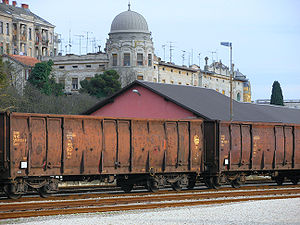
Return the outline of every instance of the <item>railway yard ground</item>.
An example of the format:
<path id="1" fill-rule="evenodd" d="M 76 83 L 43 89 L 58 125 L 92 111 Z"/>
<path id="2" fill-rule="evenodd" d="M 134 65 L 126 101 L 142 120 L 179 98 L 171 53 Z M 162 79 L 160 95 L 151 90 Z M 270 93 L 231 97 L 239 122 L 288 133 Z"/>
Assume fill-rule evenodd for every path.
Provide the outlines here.
<path id="1" fill-rule="evenodd" d="M 20 199 L 15 200 L 0 198 L 0 224 L 73 224 L 83 224 L 87 225 L 92 224 L 204 224 L 300 224 L 300 185 L 293 185 L 287 184 L 280 186 L 270 184 L 251 184 L 243 186 L 238 189 L 234 189 L 228 186 L 224 186 L 217 190 L 208 189 L 204 186 L 200 186 L 193 190 L 186 190 L 179 192 L 175 192 L 170 189 L 161 190 L 155 193 L 150 193 L 141 188 L 136 188 L 133 192 L 126 194 L 118 189 L 112 187 L 108 190 L 102 187 L 92 191 L 81 187 L 75 193 L 71 193 L 66 189 L 60 193 L 45 199 L 41 198 L 36 195 L 27 195 Z"/>

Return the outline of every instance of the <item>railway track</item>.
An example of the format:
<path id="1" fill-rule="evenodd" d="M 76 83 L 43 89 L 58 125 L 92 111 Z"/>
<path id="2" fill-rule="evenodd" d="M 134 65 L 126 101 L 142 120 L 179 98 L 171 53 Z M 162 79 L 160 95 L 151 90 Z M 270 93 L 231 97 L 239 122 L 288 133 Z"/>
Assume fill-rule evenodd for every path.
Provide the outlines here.
<path id="1" fill-rule="evenodd" d="M 35 197 L 14 201 L 0 201 L 0 219 L 8 219 L 24 217 L 46 216 L 64 214 L 86 213 L 116 211 L 143 209 L 190 206 L 239 202 L 254 200 L 284 199 L 291 198 L 300 198 L 300 185 L 290 185 L 289 186 L 277 187 L 276 186 L 244 187 L 240 189 L 224 188 L 217 190 L 197 190 L 178 192 L 164 190 L 156 193 L 148 193 L 142 192 L 127 194 L 120 194 L 116 195 L 110 194 L 98 194 L 70 196 L 62 196 L 54 197 L 44 200 Z"/>

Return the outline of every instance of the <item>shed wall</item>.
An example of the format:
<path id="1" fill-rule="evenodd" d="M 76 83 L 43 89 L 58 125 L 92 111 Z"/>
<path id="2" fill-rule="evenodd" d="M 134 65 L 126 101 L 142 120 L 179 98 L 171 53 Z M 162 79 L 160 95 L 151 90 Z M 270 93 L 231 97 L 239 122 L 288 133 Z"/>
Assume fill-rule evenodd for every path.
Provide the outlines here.
<path id="1" fill-rule="evenodd" d="M 111 117 L 115 117 L 146 118 L 150 118 L 177 119 L 182 119 L 194 117 L 196 116 L 193 113 L 171 102 L 143 87 L 136 85 L 120 95 L 114 98 L 113 102 L 106 105 L 91 114 L 95 116 Z M 139 94 L 132 91 L 137 90 Z"/>

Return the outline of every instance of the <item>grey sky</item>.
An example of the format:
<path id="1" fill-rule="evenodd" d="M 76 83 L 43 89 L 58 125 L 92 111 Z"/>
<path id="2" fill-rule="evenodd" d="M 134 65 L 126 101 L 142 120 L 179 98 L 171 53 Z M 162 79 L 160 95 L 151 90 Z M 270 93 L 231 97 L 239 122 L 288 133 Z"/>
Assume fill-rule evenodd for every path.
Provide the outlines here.
<path id="1" fill-rule="evenodd" d="M 213 55 L 215 60 L 221 59 L 224 64 L 229 65 L 229 49 L 218 44 L 222 41 L 231 41 L 233 45 L 233 59 L 235 66 L 250 79 L 252 86 L 252 99 L 270 98 L 272 82 L 277 79 L 281 84 L 285 99 L 300 99 L 300 44 L 300 1 L 296 0 L 181 0 L 131 0 L 131 9 L 141 14 L 146 18 L 149 28 L 152 33 L 156 54 L 163 58 L 164 54 L 162 45 L 172 41 L 175 49 L 173 60 L 176 64 L 182 64 L 182 50 L 189 52 L 193 51 L 193 62 L 199 64 L 198 54 L 201 53 L 201 67 L 203 68 L 205 55 L 212 59 L 212 50 L 218 53 Z M 72 48 L 72 53 L 79 54 L 79 37 L 73 35 L 85 35 L 81 42 L 82 48 L 81 53 L 86 53 L 86 34 L 88 30 L 90 38 L 95 38 L 97 45 L 104 47 L 111 23 L 115 16 L 127 9 L 128 0 L 97 0 L 92 1 L 72 0 L 18 0 L 18 5 L 25 3 L 29 4 L 30 10 L 56 26 L 56 32 L 62 34 L 64 52 L 69 36 L 69 30 L 71 30 Z M 166 60 L 169 60 L 169 50 L 166 46 Z M 89 53 L 92 49 L 93 43 L 89 41 Z M 186 54 L 185 64 L 188 64 L 188 55 Z"/>

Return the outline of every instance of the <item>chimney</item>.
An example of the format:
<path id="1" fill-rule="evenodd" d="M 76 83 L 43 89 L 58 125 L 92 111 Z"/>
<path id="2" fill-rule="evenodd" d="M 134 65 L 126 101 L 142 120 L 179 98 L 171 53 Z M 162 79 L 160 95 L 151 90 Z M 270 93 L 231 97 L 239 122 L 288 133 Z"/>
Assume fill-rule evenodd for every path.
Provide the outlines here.
<path id="1" fill-rule="evenodd" d="M 3 0 L 3 4 L 4 3 L 7 5 L 9 5 L 9 0 Z"/>
<path id="2" fill-rule="evenodd" d="M 17 2 L 16 1 L 12 1 L 12 4 L 15 8 L 17 4 Z"/>
<path id="3" fill-rule="evenodd" d="M 29 9 L 29 5 L 27 4 L 23 4 L 21 5 L 23 9 Z"/>

